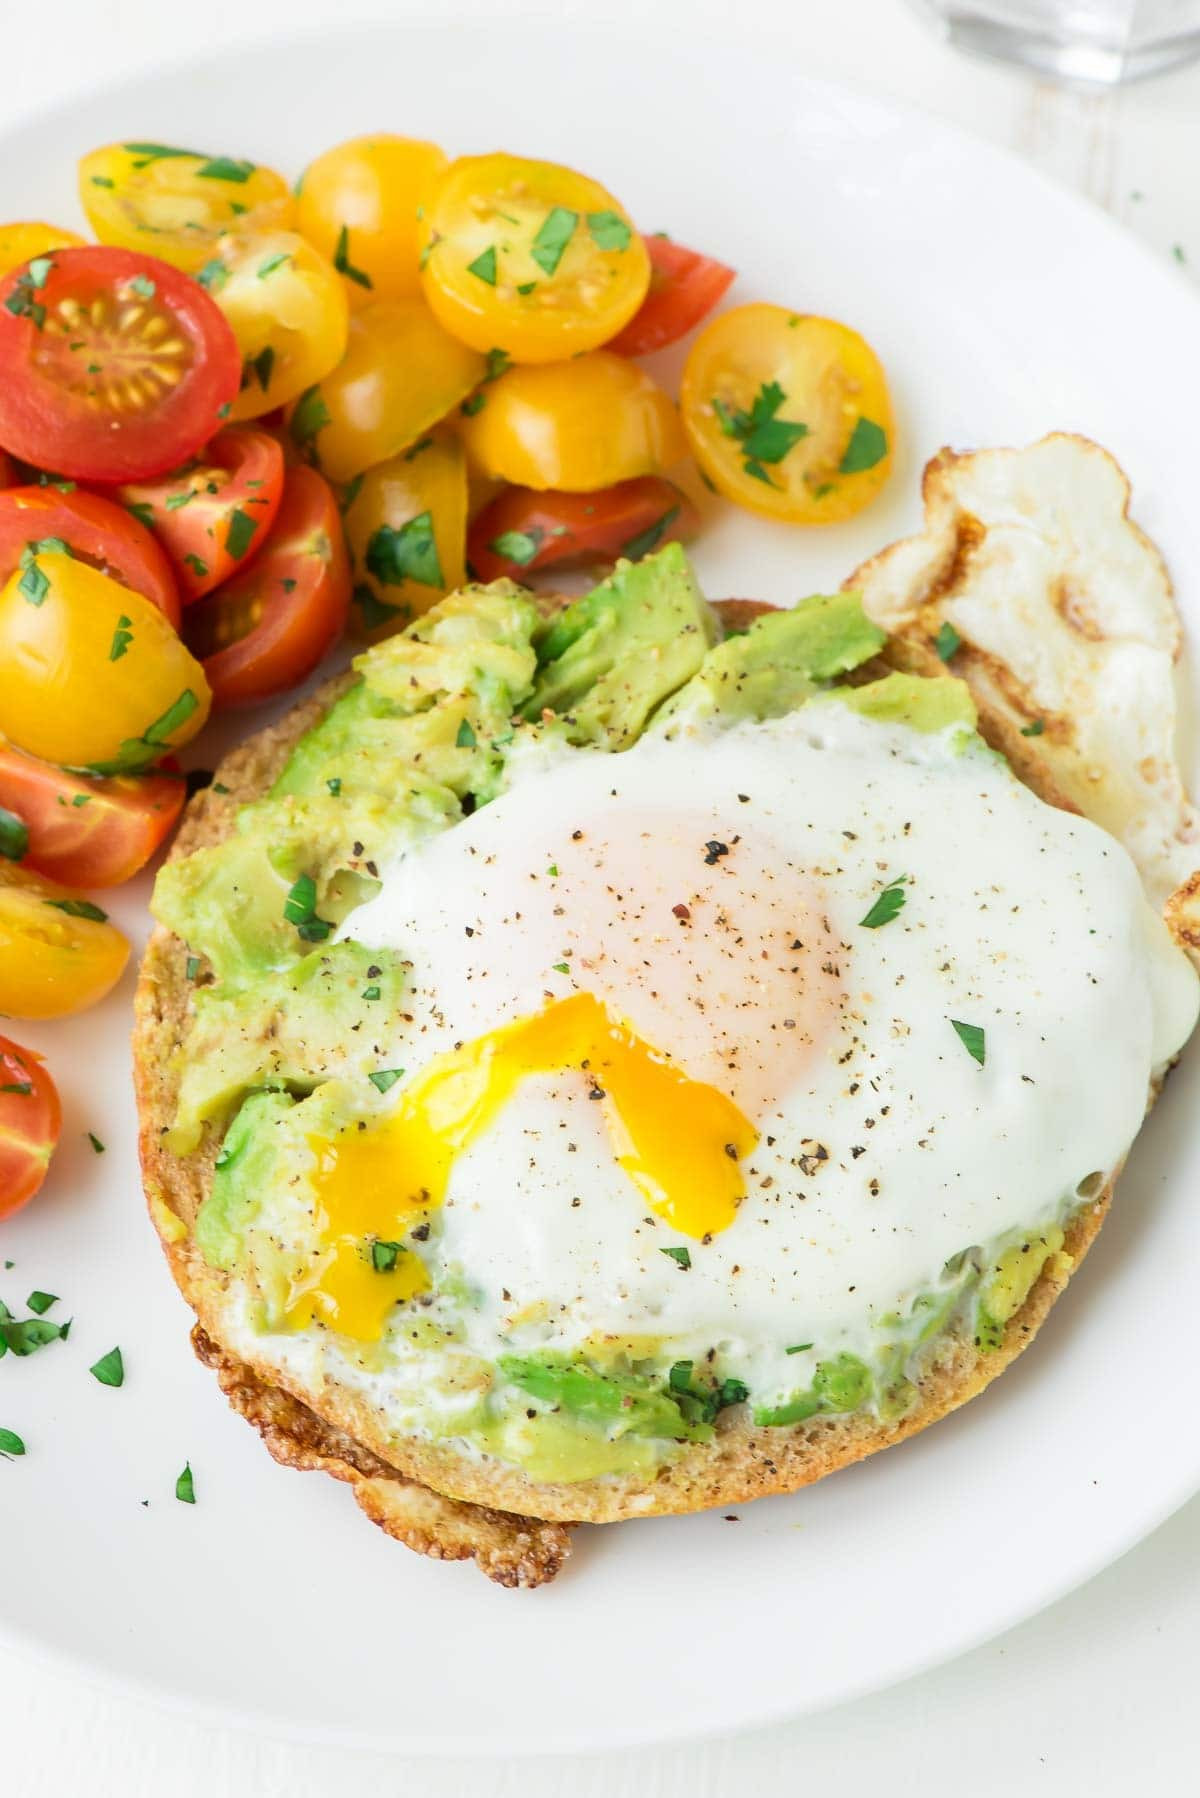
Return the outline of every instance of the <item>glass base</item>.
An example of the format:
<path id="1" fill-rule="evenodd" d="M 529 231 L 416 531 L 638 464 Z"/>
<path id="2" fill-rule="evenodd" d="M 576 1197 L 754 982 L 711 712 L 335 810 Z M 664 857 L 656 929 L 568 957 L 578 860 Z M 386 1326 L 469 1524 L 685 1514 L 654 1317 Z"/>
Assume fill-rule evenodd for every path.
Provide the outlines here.
<path id="1" fill-rule="evenodd" d="M 1157 75 L 1200 56 L 1200 28 L 1151 43 L 1116 48 L 1077 37 L 1071 41 L 986 17 L 964 6 L 923 4 L 919 8 L 936 22 L 945 40 L 971 54 L 1017 64 L 1064 83 L 1093 89 L 1107 88 Z"/>

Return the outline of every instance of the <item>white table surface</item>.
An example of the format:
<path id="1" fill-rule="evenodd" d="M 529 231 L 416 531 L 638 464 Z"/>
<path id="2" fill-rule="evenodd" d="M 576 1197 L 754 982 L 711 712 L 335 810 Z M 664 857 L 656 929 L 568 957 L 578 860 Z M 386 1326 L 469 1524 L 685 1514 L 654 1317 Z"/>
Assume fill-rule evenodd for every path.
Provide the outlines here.
<path id="1" fill-rule="evenodd" d="M 900 1687 L 800 1724 L 710 1743 L 579 1760 L 437 1763 L 305 1748 L 192 1724 L 129 1700 L 115 1700 L 0 1650 L 0 1787 L 19 1798 L 311 1798 L 319 1792 L 377 1798 L 419 1790 L 425 1798 L 550 1798 L 719 1798 L 837 1790 L 840 1798 L 940 1798 L 1035 1794 L 1173 1798 L 1198 1788 L 1195 1670 L 1200 1663 L 1200 1502 L 1198 1498 L 1119 1564 L 1049 1611 L 983 1649 Z M 4 108 L 8 120 L 127 71 L 186 55 L 195 45 L 249 40 L 346 16 L 395 18 L 407 11 L 566 17 L 678 13 L 681 30 L 736 28 L 800 60 L 807 70 L 914 102 L 1018 151 L 1107 207 L 1156 249 L 1200 271 L 1200 65 L 1117 95 L 1073 96 L 992 65 L 971 62 L 942 47 L 901 0 L 567 0 L 539 6 L 504 0 L 270 0 L 210 0 L 188 7 L 151 0 L 60 0 L 54 8 L 12 4 L 4 9 Z M 0 1514 L 0 1561 L 21 1549 Z M 1113 354 L 1136 354 L 1137 333 L 1150 322 L 1130 319 L 1130 337 Z M 46 1601 L 54 1603 L 54 1570 L 46 1568 Z"/>

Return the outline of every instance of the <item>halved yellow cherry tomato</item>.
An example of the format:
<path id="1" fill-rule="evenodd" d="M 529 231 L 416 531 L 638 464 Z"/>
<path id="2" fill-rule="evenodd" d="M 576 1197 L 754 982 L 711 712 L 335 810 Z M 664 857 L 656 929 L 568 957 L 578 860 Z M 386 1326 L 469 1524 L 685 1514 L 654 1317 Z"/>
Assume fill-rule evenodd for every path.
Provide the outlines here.
<path id="1" fill-rule="evenodd" d="M 396 631 L 464 581 L 467 508 L 466 459 L 462 444 L 453 436 L 441 435 L 370 469 L 355 483 L 342 517 L 355 570 L 351 617 L 355 634 L 373 641 Z"/>
<path id="2" fill-rule="evenodd" d="M 242 388 L 230 411 L 234 421 L 255 418 L 294 399 L 300 392 L 327 376 L 343 358 L 347 341 L 349 314 L 343 283 L 330 262 L 295 232 L 233 233 L 218 240 L 215 253 L 202 272 L 202 279 L 232 327 L 242 355 Z"/>
<path id="3" fill-rule="evenodd" d="M 488 477 L 539 490 L 594 491 L 643 474 L 659 472 L 683 457 L 686 447 L 675 406 L 644 370 L 622 357 L 599 350 L 565 364 L 513 367 L 480 391 L 484 403 L 459 425 L 472 462 Z"/>
<path id="4" fill-rule="evenodd" d="M 68 889 L 39 878 L 0 860 L 0 1013 L 26 1019 L 58 1018 L 84 1009 L 103 998 L 121 976 L 131 951 L 128 941 L 110 922 L 102 909 Z"/>
<path id="5" fill-rule="evenodd" d="M 703 329 L 688 355 L 680 398 L 684 425 L 700 468 L 722 494 L 747 508 L 777 519 L 806 524 L 838 523 L 855 515 L 876 495 L 890 473 L 894 435 L 893 414 L 884 371 L 873 350 L 858 333 L 837 321 L 759 302 L 721 314 Z"/>
<path id="6" fill-rule="evenodd" d="M 207 718 L 211 695 L 203 672 L 156 605 L 59 548 L 35 549 L 0 591 L 0 733 L 19 748 L 48 761 L 107 774 L 137 772 L 193 737 Z"/>
<path id="7" fill-rule="evenodd" d="M 22 264 L 58 249 L 82 245 L 85 240 L 74 232 L 39 221 L 25 221 L 0 225 L 0 278 Z"/>
<path id="8" fill-rule="evenodd" d="M 347 482 L 363 470 L 411 446 L 467 396 L 486 374 L 486 360 L 446 333 L 421 299 L 377 301 L 351 318 L 345 358 L 326 380 L 306 389 L 289 412 L 290 433 L 320 469 L 336 482 Z"/>
<path id="9" fill-rule="evenodd" d="M 275 170 L 228 156 L 211 156 L 161 144 L 137 142 L 105 146 L 90 153 L 80 161 L 78 174 L 81 203 L 99 242 L 151 253 L 185 271 L 196 273 L 212 258 L 218 238 L 231 230 L 258 231 L 289 228 L 295 205 L 286 181 Z"/>
<path id="10" fill-rule="evenodd" d="M 497 153 L 456 160 L 441 180 L 421 222 L 423 283 L 428 301 L 446 329 L 478 349 L 501 348 L 517 362 L 553 362 L 594 348 L 618 333 L 639 308 L 650 283 L 650 264 L 644 242 L 615 198 L 595 181 L 560 165 Z"/>
<path id="11" fill-rule="evenodd" d="M 420 293 L 418 219 L 448 161 L 443 151 L 431 142 L 389 134 L 377 134 L 344 142 L 319 155 L 303 174 L 297 201 L 297 229 L 334 264 L 344 279 L 350 304 L 356 308 L 375 298 L 410 297 Z"/>

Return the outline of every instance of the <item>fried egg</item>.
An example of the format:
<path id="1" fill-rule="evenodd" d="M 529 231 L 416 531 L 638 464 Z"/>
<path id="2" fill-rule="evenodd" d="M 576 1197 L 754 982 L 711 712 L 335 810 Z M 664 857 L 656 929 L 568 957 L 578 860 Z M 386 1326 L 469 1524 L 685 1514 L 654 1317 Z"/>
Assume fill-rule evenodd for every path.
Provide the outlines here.
<path id="1" fill-rule="evenodd" d="M 797 1388 L 809 1350 L 862 1352 L 883 1320 L 935 1285 L 951 1257 L 1065 1213 L 1124 1156 L 1142 1121 L 1152 1078 L 1180 1048 L 1197 1019 L 1197 976 L 1145 899 L 1129 854 L 1094 823 L 1044 804 L 961 727 L 930 735 L 860 715 L 832 698 L 773 720 L 650 732 L 623 755 L 550 747 L 512 758 L 507 791 L 458 825 L 399 854 L 342 933 L 410 964 L 411 1004 L 396 1042 L 381 1045 L 389 1089 L 371 1122 L 314 1146 L 321 1213 L 351 1238 L 391 1235 L 417 1214 L 436 1216 L 436 1256 L 471 1283 L 464 1324 L 471 1350 L 489 1360 L 506 1351 L 653 1339 L 681 1357 L 718 1354 L 764 1396 Z M 342 1293 L 339 1328 L 368 1339 L 385 1328 L 377 1281 L 371 1316 Z"/>

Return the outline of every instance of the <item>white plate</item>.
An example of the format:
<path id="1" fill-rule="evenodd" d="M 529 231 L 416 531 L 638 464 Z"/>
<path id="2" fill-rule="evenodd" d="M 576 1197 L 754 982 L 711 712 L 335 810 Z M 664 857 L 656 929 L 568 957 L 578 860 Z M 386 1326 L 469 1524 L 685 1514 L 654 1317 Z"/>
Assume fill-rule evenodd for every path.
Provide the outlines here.
<path id="1" fill-rule="evenodd" d="M 1005 1629 L 1118 1556 L 1200 1486 L 1200 1438 L 1179 1420 L 1200 1274 L 1198 1056 L 1175 1076 L 1128 1168 L 1112 1221 L 1034 1350 L 983 1399 L 911 1444 L 794 1497 L 718 1514 L 582 1532 L 561 1580 L 533 1595 L 499 1591 L 472 1569 L 422 1562 L 366 1524 L 343 1487 L 278 1469 L 189 1353 L 187 1312 L 168 1279 L 140 1201 L 128 1063 L 130 976 L 109 1004 L 75 1023 L 20 1032 L 50 1055 L 66 1104 L 65 1140 L 43 1200 L 2 1229 L 0 1292 L 14 1308 L 34 1286 L 57 1291 L 76 1320 L 69 1342 L 0 1366 L 0 1422 L 28 1440 L 26 1459 L 0 1463 L 1 1633 L 102 1681 L 207 1715 L 305 1738 L 439 1752 L 569 1750 L 693 1735 L 813 1710 L 899 1679 Z M 0 215 L 71 219 L 74 156 L 111 138 L 159 138 L 267 160 L 293 172 L 324 144 L 376 124 L 428 135 L 461 152 L 503 145 L 575 163 L 609 183 L 641 220 L 739 265 L 735 301 L 764 297 L 846 318 L 865 330 L 891 373 L 904 434 L 887 498 L 856 524 L 805 535 L 728 510 L 696 549 L 706 590 L 788 600 L 836 582 L 866 553 L 916 523 L 921 462 L 939 446 L 1021 442 L 1059 425 L 1089 432 L 1113 448 L 1134 478 L 1137 516 L 1165 548 L 1186 610 L 1200 604 L 1194 442 L 1200 313 L 1181 281 L 1106 220 L 1006 156 L 920 117 L 748 57 L 734 44 L 445 20 L 431 25 L 337 33 L 219 57 L 77 103 L 0 140 Z M 87 1367 L 118 1342 L 129 1373 L 122 1391 L 99 1386 Z M 186 1458 L 195 1470 L 196 1508 L 176 1503 L 172 1485 Z M 121 896 L 115 913 L 142 934 L 144 892 Z"/>

